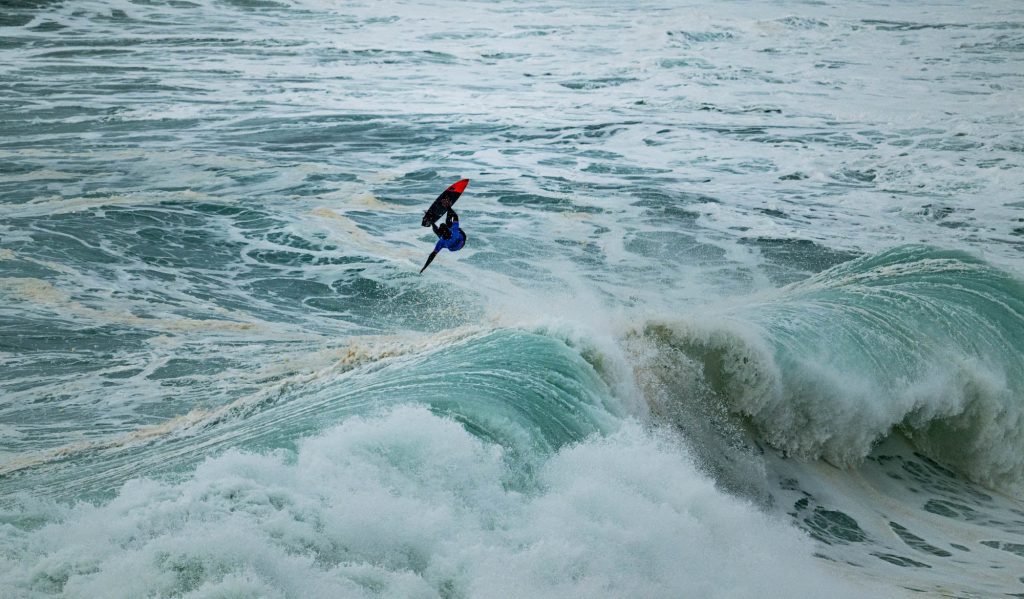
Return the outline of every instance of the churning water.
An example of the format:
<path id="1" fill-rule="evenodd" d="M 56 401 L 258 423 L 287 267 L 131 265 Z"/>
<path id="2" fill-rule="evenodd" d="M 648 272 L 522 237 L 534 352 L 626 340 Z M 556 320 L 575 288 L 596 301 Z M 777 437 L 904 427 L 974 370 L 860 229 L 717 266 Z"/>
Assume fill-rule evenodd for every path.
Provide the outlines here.
<path id="1" fill-rule="evenodd" d="M 18 597 L 718 597 L 1004 596 L 1024 593 L 1024 63 L 1024 6 L 1016 2 L 532 2 L 330 2 L 326 0 L 10 0 L 0 3 L 0 595 Z M 462 176 L 472 180 L 457 207 L 471 243 L 416 275 L 434 241 L 419 216 L 437 193 Z"/>

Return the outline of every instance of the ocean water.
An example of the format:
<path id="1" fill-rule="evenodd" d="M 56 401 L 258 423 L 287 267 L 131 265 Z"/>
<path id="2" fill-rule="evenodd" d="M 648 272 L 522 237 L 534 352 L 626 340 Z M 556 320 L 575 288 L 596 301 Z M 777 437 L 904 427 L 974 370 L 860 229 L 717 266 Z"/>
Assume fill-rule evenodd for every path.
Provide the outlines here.
<path id="1" fill-rule="evenodd" d="M 643 1 L 337 2 L 318 0 L 8 0 L 0 4 L 0 597 L 991 597 L 1024 595 L 1024 7 L 1020 2 Z M 434 241 L 419 216 L 441 190 L 463 176 L 472 180 L 456 207 L 471 242 L 417 274 Z"/>

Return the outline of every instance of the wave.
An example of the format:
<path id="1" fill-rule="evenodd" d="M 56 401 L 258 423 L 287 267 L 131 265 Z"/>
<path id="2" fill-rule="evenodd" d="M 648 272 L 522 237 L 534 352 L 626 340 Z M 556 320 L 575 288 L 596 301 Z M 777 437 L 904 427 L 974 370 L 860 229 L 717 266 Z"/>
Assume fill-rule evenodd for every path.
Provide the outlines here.
<path id="1" fill-rule="evenodd" d="M 109 497 L 124 481 L 192 467 L 211 453 L 232 448 L 265 451 L 294 446 L 295 441 L 352 417 L 370 415 L 398 405 L 421 405 L 461 423 L 472 435 L 501 446 L 519 458 L 523 477 L 532 477 L 533 461 L 594 434 L 614 431 L 624 414 L 619 402 L 613 399 L 611 366 L 602 363 L 598 353 L 570 335 L 553 330 L 494 329 L 465 327 L 427 336 L 411 335 L 351 338 L 346 346 L 325 350 L 314 360 L 311 353 L 304 360 L 321 364 L 320 368 L 272 377 L 252 393 L 214 408 L 198 407 L 162 423 L 95 440 L 69 443 L 56 448 L 21 454 L 0 463 L 0 501 L 19 492 L 50 488 L 55 499 L 88 496 Z"/>
<path id="2" fill-rule="evenodd" d="M 781 596 L 806 596 L 825 585 L 838 597 L 864 594 L 835 576 L 827 564 L 813 558 L 814 544 L 797 530 L 716 488 L 673 437 L 649 430 L 624 414 L 615 391 L 627 374 L 617 356 L 590 335 L 549 326 L 530 329 L 466 329 L 425 337 L 365 340 L 313 372 L 280 380 L 251 398 L 126 443 L 72 452 L 67 463 L 40 464 L 4 479 L 9 495 L 0 499 L 0 545 L 11 548 L 0 562 L 0 587 L 29 594 L 77 597 L 118 595 L 249 596 L 447 596 L 456 597 L 663 596 L 679 593 L 746 596 L 766 588 Z M 46 485 L 44 497 L 31 492 Z"/>
<path id="3" fill-rule="evenodd" d="M 864 458 L 875 444 L 896 430 L 906 435 L 919 450 L 955 468 L 972 480 L 997 488 L 1015 488 L 1024 483 L 1024 285 L 1014 277 L 966 253 L 923 246 L 901 246 L 876 255 L 863 256 L 766 295 L 745 299 L 689 318 L 649 321 L 639 336 L 677 354 L 675 369 L 696 373 L 687 386 L 707 389 L 707 396 L 745 418 L 769 444 L 788 453 L 809 458 L 822 458 L 839 465 L 852 465 Z"/>
<path id="4" fill-rule="evenodd" d="M 861 583 L 859 589 L 835 576 L 824 562 L 812 559 L 813 543 L 792 528 L 715 489 L 711 481 L 699 474 L 679 446 L 629 423 L 615 433 L 563 447 L 541 463 L 535 486 L 525 491 L 516 485 L 505 448 L 478 438 L 453 419 L 441 417 L 422 407 L 401 406 L 372 418 L 356 417 L 301 441 L 295 449 L 259 454 L 234 450 L 208 459 L 179 481 L 131 480 L 106 504 L 57 504 L 27 498 L 11 512 L 0 510 L 0 540 L 5 548 L 0 565 L 0 586 L 27 595 L 81 597 L 112 596 L 410 597 L 721 596 L 811 596 L 827 586 L 830 596 L 853 597 L 884 592 Z"/>

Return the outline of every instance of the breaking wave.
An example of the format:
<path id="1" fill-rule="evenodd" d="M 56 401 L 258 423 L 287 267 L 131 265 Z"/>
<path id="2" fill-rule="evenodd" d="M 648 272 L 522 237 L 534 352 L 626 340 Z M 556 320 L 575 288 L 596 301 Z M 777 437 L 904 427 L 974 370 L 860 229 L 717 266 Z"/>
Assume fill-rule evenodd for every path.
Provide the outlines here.
<path id="1" fill-rule="evenodd" d="M 682 364 L 697 373 L 708 392 L 731 412 L 743 414 L 769 444 L 793 454 L 850 466 L 865 457 L 876 443 L 896 429 L 906 435 L 919 449 L 981 483 L 996 487 L 1017 487 L 1024 481 L 1024 287 L 1019 280 L 966 253 L 921 246 L 903 246 L 875 255 L 860 257 L 774 292 L 701 314 L 699 319 L 651 321 L 642 335 L 679 353 Z"/>

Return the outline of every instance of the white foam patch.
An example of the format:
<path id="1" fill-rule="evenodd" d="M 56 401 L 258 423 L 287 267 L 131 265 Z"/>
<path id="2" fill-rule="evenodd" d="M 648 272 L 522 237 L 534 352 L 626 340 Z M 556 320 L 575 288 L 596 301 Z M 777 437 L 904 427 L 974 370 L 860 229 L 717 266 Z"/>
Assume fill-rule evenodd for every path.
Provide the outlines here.
<path id="1" fill-rule="evenodd" d="M 419 408 L 401 408 L 376 419 L 357 418 L 301 443 L 297 452 L 260 455 L 234 451 L 206 461 L 181 483 L 132 480 L 107 504 L 64 507 L 26 500 L 18 515 L 49 521 L 43 527 L 25 529 L 4 525 L 0 585 L 21 593 L 61 593 L 69 597 L 123 597 L 181 595 L 192 597 L 253 596 L 555 597 L 574 596 L 637 597 L 671 596 L 770 597 L 815 596 L 822 587 L 832 596 L 860 596 L 867 589 L 850 587 L 811 556 L 814 546 L 797 531 L 716 490 L 676 444 L 629 423 L 617 434 L 563 449 L 542 467 L 536 489 L 510 489 L 510 471 L 502 450 L 470 435 L 460 425 Z"/>

